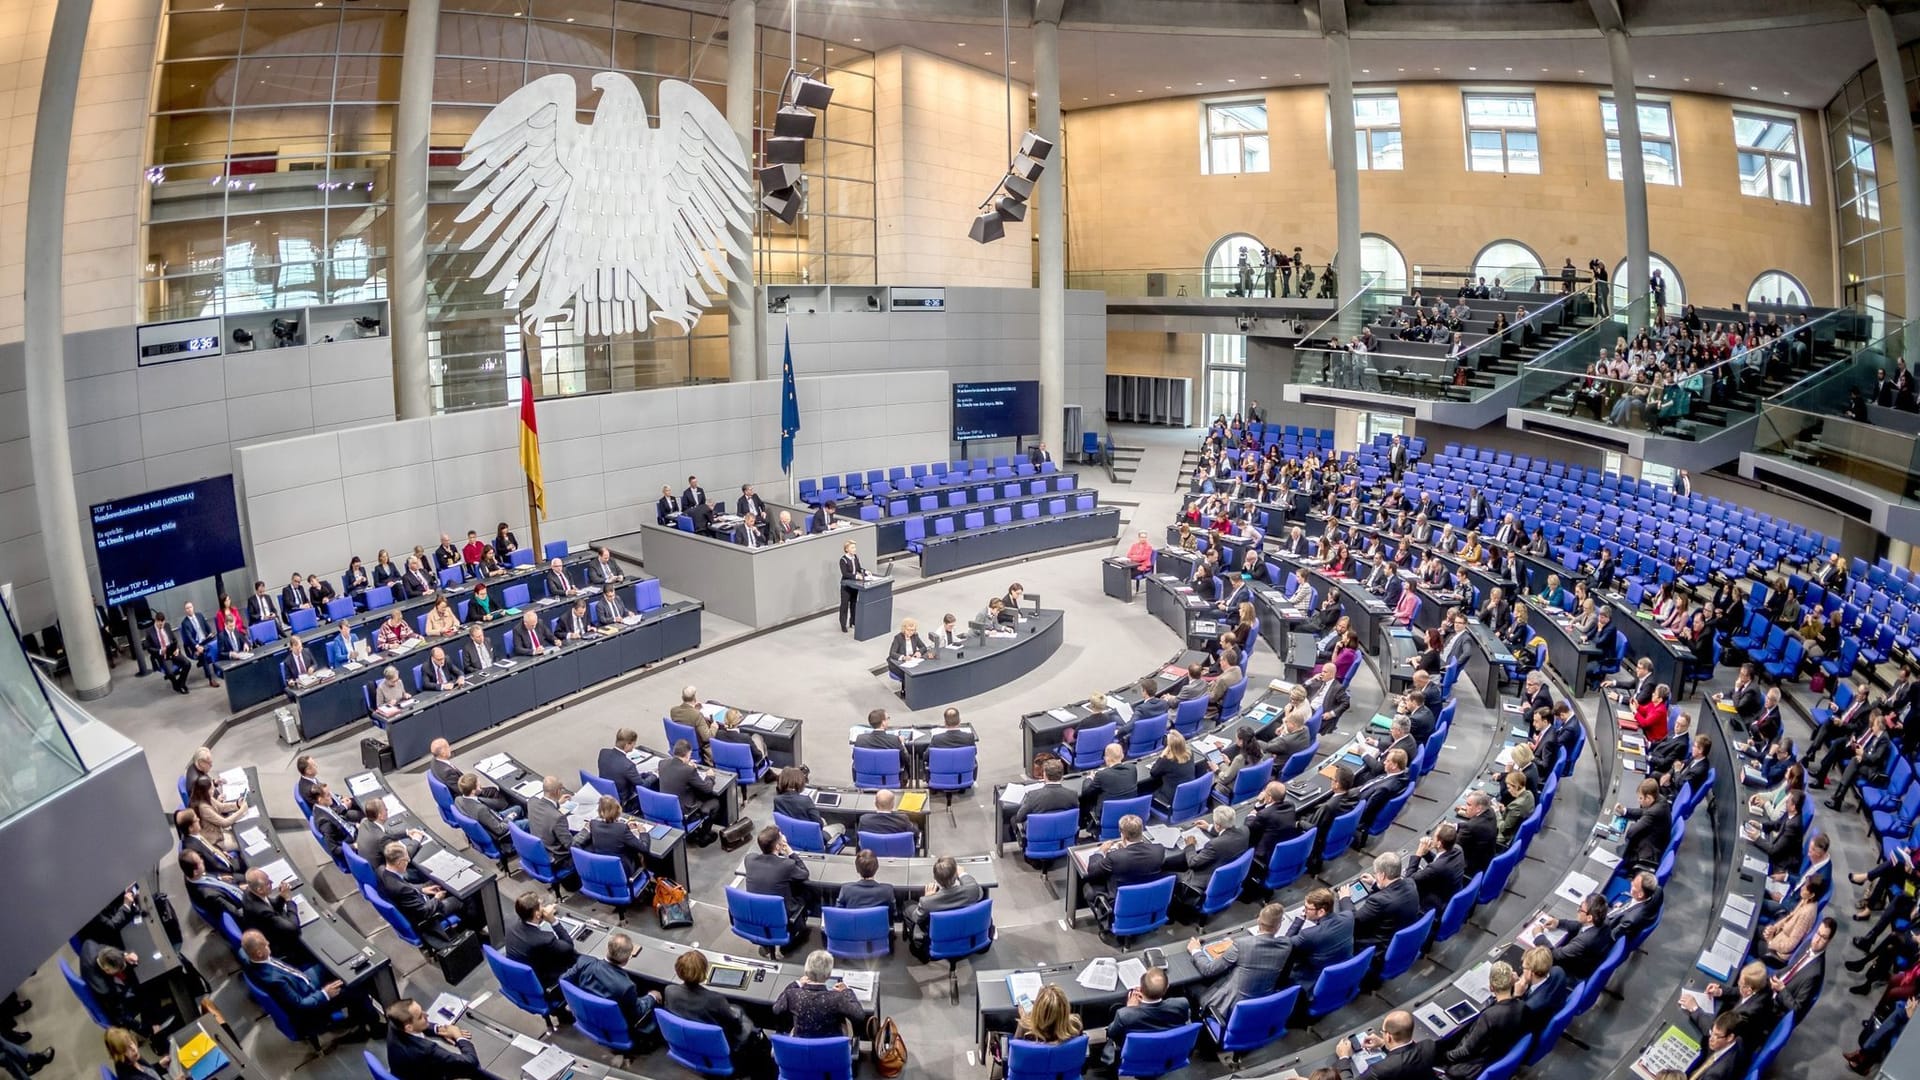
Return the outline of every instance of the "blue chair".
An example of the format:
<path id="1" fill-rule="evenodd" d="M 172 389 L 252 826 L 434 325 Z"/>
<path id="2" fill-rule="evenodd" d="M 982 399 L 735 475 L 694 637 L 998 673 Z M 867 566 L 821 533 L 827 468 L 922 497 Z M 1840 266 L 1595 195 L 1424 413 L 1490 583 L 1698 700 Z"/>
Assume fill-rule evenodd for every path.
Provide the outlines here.
<path id="1" fill-rule="evenodd" d="M 947 748 L 932 748 L 928 751 L 927 776 L 926 784 L 929 791 L 943 793 L 950 809 L 953 795 L 971 789 L 976 782 L 978 749 L 977 745 Z"/>
<path id="2" fill-rule="evenodd" d="M 377 887 L 362 883 L 359 888 L 363 897 L 389 925 L 400 939 L 429 956 L 437 954 L 446 941 L 430 941 L 380 893 Z M 458 923 L 450 917 L 443 923 L 444 928 L 450 928 Z M 430 926 L 429 931 L 443 928 Z"/>
<path id="3" fill-rule="evenodd" d="M 1748 1080 L 1759 1080 L 1768 1070 L 1790 1037 L 1796 1025 L 1796 1018 L 1791 1012 L 1779 1019 L 1766 1042 L 1754 1057 L 1746 1076 Z"/>
<path id="4" fill-rule="evenodd" d="M 1303 873 L 1317 835 L 1310 829 L 1298 836 L 1278 844 L 1272 849 L 1266 873 L 1261 882 L 1261 887 L 1269 893 L 1289 885 Z"/>
<path id="5" fill-rule="evenodd" d="M 705 824 L 706 819 L 698 816 L 689 821 L 685 816 L 679 796 L 670 795 L 645 787 L 637 787 L 635 792 L 640 804 L 641 816 L 651 823 L 665 825 L 688 832 L 696 831 Z"/>
<path id="6" fill-rule="evenodd" d="M 82 978 L 76 974 L 63 956 L 59 962 L 62 974 L 70 989 L 96 1025 L 104 1029 L 115 1026 L 94 997 Z"/>
<path id="7" fill-rule="evenodd" d="M 1080 813 L 1076 807 L 1062 810 L 1030 815 L 1026 821 L 1026 835 L 1023 853 L 1029 863 L 1044 870 L 1043 866 L 1066 856 L 1077 835 Z"/>
<path id="8" fill-rule="evenodd" d="M 184 808 L 188 806 L 189 798 L 188 786 L 186 777 L 184 774 L 176 780 L 176 786 L 180 801 L 180 807 Z M 307 815 L 310 817 L 310 810 Z"/>
<path id="9" fill-rule="evenodd" d="M 310 1032 L 304 1031 L 274 999 L 259 988 L 243 969 L 243 981 L 250 997 L 260 1007 L 283 1037 L 293 1042 L 306 1042 L 310 1048 L 319 1051 L 318 1037 Z M 344 1010 L 336 1010 L 331 1017 L 336 1018 L 344 1016 Z"/>
<path id="10" fill-rule="evenodd" d="M 1191 780 L 1181 784 L 1174 789 L 1171 805 L 1165 808 L 1155 805 L 1152 810 L 1152 819 L 1157 822 L 1187 822 L 1198 818 L 1206 812 L 1213 788 L 1213 777 L 1211 773 L 1204 773 Z"/>
<path id="11" fill-rule="evenodd" d="M 1427 911 L 1420 919 L 1396 932 L 1388 943 L 1377 978 L 1382 982 L 1391 981 L 1410 969 L 1419 956 L 1432 932 L 1436 919 L 1435 911 Z"/>
<path id="12" fill-rule="evenodd" d="M 1129 738 L 1125 748 L 1125 756 L 1129 759 L 1139 758 L 1159 751 L 1164 746 L 1169 723 L 1169 716 L 1163 714 L 1143 720 L 1136 721 L 1129 734 Z"/>
<path id="13" fill-rule="evenodd" d="M 773 824 L 778 828 L 794 850 L 831 854 L 838 853 L 846 844 L 846 834 L 839 835 L 830 847 L 825 841 L 824 827 L 819 823 L 808 820 L 792 818 L 775 811 L 772 816 Z"/>
<path id="14" fill-rule="evenodd" d="M 775 772 L 769 760 L 755 764 L 752 744 L 726 741 L 716 738 L 709 744 L 715 770 L 724 770 L 736 776 L 740 784 L 747 786 L 769 778 Z"/>
<path id="15" fill-rule="evenodd" d="M 499 865 L 503 874 L 507 873 L 506 864 L 506 855 L 478 820 L 467 816 L 454 809 L 451 813 L 454 823 L 466 837 L 472 848 L 492 859 Z"/>
<path id="16" fill-rule="evenodd" d="M 1329 861 L 1342 855 L 1348 850 L 1356 836 L 1360 819 L 1365 811 L 1365 803 L 1346 813 L 1340 815 L 1331 823 L 1320 856 L 1322 862 Z"/>
<path id="17" fill-rule="evenodd" d="M 1312 743 L 1307 747 L 1290 756 L 1281 769 L 1280 776 L 1281 781 L 1289 781 L 1303 773 L 1311 764 L 1318 751 L 1319 736 L 1316 734 Z"/>
<path id="18" fill-rule="evenodd" d="M 1079 729 L 1073 745 L 1060 747 L 1057 752 L 1071 770 L 1089 770 L 1101 768 L 1104 763 L 1104 752 L 1107 745 L 1114 741 L 1118 723 L 1108 723 Z"/>
<path id="19" fill-rule="evenodd" d="M 1485 872 L 1477 903 L 1482 904 L 1491 903 L 1501 895 L 1514 869 L 1525 854 L 1525 849 L 1516 844 L 1492 858 Z"/>
<path id="20" fill-rule="evenodd" d="M 318 624 L 318 612 L 310 607 L 297 609 L 289 614 L 287 619 L 290 629 L 296 633 L 303 633 L 315 629 Z"/>
<path id="21" fill-rule="evenodd" d="M 1117 890 L 1114 897 L 1112 917 L 1108 929 L 1109 933 L 1124 944 L 1128 940 L 1156 929 L 1167 922 L 1176 878 L 1169 874 L 1153 881 L 1124 886 Z"/>
<path id="22" fill-rule="evenodd" d="M 267 645 L 280 638 L 277 622 L 268 620 L 254 623 L 248 629 L 248 635 L 256 645 Z"/>
<path id="23" fill-rule="evenodd" d="M 1363 978 L 1371 966 L 1376 951 L 1375 947 L 1370 946 L 1359 951 L 1350 959 L 1322 969 L 1314 982 L 1305 1014 L 1310 1019 L 1316 1019 L 1349 1004 L 1358 994 Z"/>
<path id="24" fill-rule="evenodd" d="M 1103 841 L 1117 839 L 1119 835 L 1119 823 L 1121 818 L 1131 814 L 1140 817 L 1144 823 L 1149 818 L 1153 795 L 1143 795 L 1124 799 L 1107 799 L 1102 802 L 1099 825 L 1099 839 Z"/>
<path id="25" fill-rule="evenodd" d="M 241 951 L 242 932 L 231 913 L 223 911 L 216 925 L 220 935 L 237 957 Z"/>
<path id="26" fill-rule="evenodd" d="M 437 578 L 440 586 L 444 589 L 460 585 L 465 579 L 465 573 L 464 566 L 453 566 L 439 571 Z"/>
<path id="27" fill-rule="evenodd" d="M 379 586 L 370 589 L 364 594 L 365 604 L 364 610 L 370 611 L 389 606 L 394 602 L 393 586 Z"/>
<path id="28" fill-rule="evenodd" d="M 395 1076 L 384 1067 L 377 1057 L 370 1051 L 363 1050 L 363 1059 L 368 1068 L 372 1080 L 398 1080 Z M 114 1080 L 113 1074 L 107 1066 L 101 1066 L 102 1080 Z"/>
<path id="29" fill-rule="evenodd" d="M 1214 915 L 1232 906 L 1237 900 L 1251 870 L 1254 851 L 1250 849 L 1234 859 L 1216 868 L 1209 877 L 1205 892 L 1195 912 L 1202 923 Z"/>
<path id="30" fill-rule="evenodd" d="M 1534 1037 L 1531 1032 L 1522 1035 L 1513 1048 L 1482 1071 L 1479 1076 L 1479 1080 L 1512 1080 L 1531 1046 Z"/>
<path id="31" fill-rule="evenodd" d="M 891 911 L 889 907 L 879 906 L 849 909 L 828 906 L 821 909 L 827 951 L 840 959 L 863 959 L 891 955 Z"/>
<path id="32" fill-rule="evenodd" d="M 507 563 L 510 568 L 519 568 L 533 565 L 534 559 L 534 554 L 530 548 L 521 548 L 512 552 L 508 557 Z M 509 600 L 510 606 L 514 606 Z"/>
<path id="33" fill-rule="evenodd" d="M 643 865 L 629 878 L 621 858 L 616 855 L 596 854 L 576 845 L 571 850 L 573 866 L 580 879 L 580 892 L 593 900 L 609 905 L 624 913 L 652 878 Z"/>
<path id="34" fill-rule="evenodd" d="M 1565 1002 L 1539 1032 L 1522 1063 L 1529 1068 L 1545 1058 L 1553 1049 L 1573 1018 L 1579 1015 L 1577 996 L 1570 994 Z"/>
<path id="35" fill-rule="evenodd" d="M 1009 1042 L 1005 1080 L 1078 1080 L 1085 1069 L 1088 1054 L 1089 1036 L 1082 1034 L 1057 1045 L 1014 1039 Z"/>
<path id="36" fill-rule="evenodd" d="M 791 943 L 789 916 L 784 899 L 780 897 L 757 894 L 730 886 L 724 890 L 732 929 L 737 935 L 764 949 L 779 951 Z"/>
<path id="37" fill-rule="evenodd" d="M 378 883 L 370 863 L 359 855 L 356 850 L 344 844 L 340 850 L 346 861 L 350 875 L 358 886 L 378 888 Z"/>
<path id="38" fill-rule="evenodd" d="M 734 1075 L 731 1050 L 723 1030 L 717 1026 L 683 1019 L 664 1009 L 656 1009 L 653 1014 L 657 1019 L 671 1059 L 692 1071 L 711 1076 L 730 1077 Z"/>
<path id="39" fill-rule="evenodd" d="M 991 947 L 994 933 L 992 922 L 992 899 L 988 898 L 963 908 L 934 912 L 929 917 L 927 956 L 932 961 L 945 960 L 949 963 L 950 1003 L 958 1004 L 957 964 L 960 960 L 985 952 Z"/>
<path id="40" fill-rule="evenodd" d="M 426 776 L 430 794 L 437 808 L 442 821 L 451 827 L 459 827 L 452 793 L 430 770 Z M 302 803 L 302 813 L 311 818 L 310 809 Z"/>
<path id="41" fill-rule="evenodd" d="M 1240 1054 L 1257 1050 L 1278 1040 L 1286 1034 L 1290 1020 L 1295 1011 L 1301 987 L 1296 984 L 1260 997 L 1242 999 L 1234 1004 L 1224 1024 L 1210 1014 L 1203 1020 L 1222 1056 Z"/>
<path id="42" fill-rule="evenodd" d="M 1230 805 L 1238 804 L 1252 799 L 1264 789 L 1272 778 L 1273 758 L 1265 757 L 1256 765 L 1244 767 L 1236 774 L 1232 791 L 1224 797 L 1215 792 L 1213 796 L 1215 801 Z"/>
<path id="43" fill-rule="evenodd" d="M 594 1042 L 621 1055 L 623 1067 L 634 1046 L 629 1028 L 619 1005 L 615 1001 L 587 992 L 563 978 L 559 981 L 559 989 L 573 1014 L 578 1030 Z"/>
<path id="44" fill-rule="evenodd" d="M 549 561 L 555 558 L 565 559 L 569 552 L 568 542 L 564 539 L 546 542 L 543 549 L 545 559 Z"/>
<path id="45" fill-rule="evenodd" d="M 484 942 L 482 946 L 483 955 L 503 994 L 510 1002 L 523 1010 L 542 1018 L 548 1030 L 552 1030 L 555 1025 L 549 1001 L 537 976 L 530 966 L 511 959 Z"/>
<path id="46" fill-rule="evenodd" d="M 854 747 L 852 751 L 852 767 L 855 787 L 866 789 L 893 788 L 901 786 L 901 765 L 900 752 L 890 748 L 870 748 Z"/>
<path id="47" fill-rule="evenodd" d="M 878 856 L 889 857 L 913 857 L 917 842 L 917 834 L 910 832 L 859 834 L 859 846 L 870 849 Z"/>
<path id="48" fill-rule="evenodd" d="M 1475 875 L 1449 900 L 1442 910 L 1432 941 L 1435 945 L 1447 940 L 1462 928 L 1476 903 L 1485 874 L 1484 871 Z"/>
<path id="49" fill-rule="evenodd" d="M 1198 1022 L 1190 1022 L 1178 1027 L 1162 1031 L 1144 1032 L 1128 1035 L 1122 1045 L 1116 1072 L 1119 1077 L 1157 1077 L 1185 1068 L 1188 1064 L 1201 1027 Z"/>
<path id="50" fill-rule="evenodd" d="M 814 1038 L 799 1038 L 773 1033 L 770 1037 L 777 1071 L 777 1080 L 852 1080 L 853 1073 L 854 1049 L 851 1039 L 846 1036 Z"/>
<path id="51" fill-rule="evenodd" d="M 1205 695 L 1181 701 L 1176 705 L 1173 728 L 1189 739 L 1195 735 L 1204 721 L 1204 715 L 1208 704 Z"/>
<path id="52" fill-rule="evenodd" d="M 352 597 L 338 597 L 328 602 L 325 608 L 327 618 L 332 621 L 337 621 L 352 616 L 356 610 Z"/>
<path id="53" fill-rule="evenodd" d="M 694 728 L 689 725 L 684 725 L 663 717 L 662 721 L 668 752 L 677 742 L 684 740 L 698 755 L 699 743 Z"/>
<path id="54" fill-rule="evenodd" d="M 552 887 L 557 896 L 563 892 L 562 883 L 549 854 L 543 843 L 526 831 L 518 821 L 509 821 L 508 825 L 510 839 L 523 871 L 529 878 Z"/>

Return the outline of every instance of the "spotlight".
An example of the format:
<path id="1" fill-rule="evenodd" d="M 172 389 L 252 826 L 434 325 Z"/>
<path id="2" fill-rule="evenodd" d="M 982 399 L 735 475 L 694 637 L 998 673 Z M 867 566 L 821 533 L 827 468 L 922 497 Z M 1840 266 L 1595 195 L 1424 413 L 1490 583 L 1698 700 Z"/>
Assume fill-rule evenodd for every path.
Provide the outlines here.
<path id="1" fill-rule="evenodd" d="M 275 340 L 276 347 L 288 345 L 297 343 L 300 331 L 299 322 L 295 320 L 276 318 L 271 322 L 271 331 Z"/>
<path id="2" fill-rule="evenodd" d="M 361 336 L 377 336 L 382 324 L 380 319 L 370 316 L 362 315 L 354 318 L 353 322 Z"/>
<path id="3" fill-rule="evenodd" d="M 251 349 L 254 342 L 254 335 L 244 327 L 236 327 L 231 334 L 231 339 L 234 345 L 241 349 Z"/>
<path id="4" fill-rule="evenodd" d="M 878 311 L 882 309 L 878 295 L 869 294 L 866 298 L 866 306 L 868 311 Z"/>
<path id="5" fill-rule="evenodd" d="M 1013 164 L 1009 170 L 1010 174 L 1030 181 L 1037 180 L 1044 168 L 1043 162 L 1039 159 L 1023 154 L 1015 157 Z"/>
<path id="6" fill-rule="evenodd" d="M 816 125 L 816 118 L 812 112 L 804 108 L 796 106 L 781 107 L 777 112 L 774 125 L 774 133 L 775 137 L 809 139 L 813 137 Z"/>
<path id="7" fill-rule="evenodd" d="M 978 215 L 973 223 L 969 234 L 971 239 L 980 244 L 987 244 L 1002 238 L 1005 232 L 1003 220 L 997 211 L 988 211 Z"/>

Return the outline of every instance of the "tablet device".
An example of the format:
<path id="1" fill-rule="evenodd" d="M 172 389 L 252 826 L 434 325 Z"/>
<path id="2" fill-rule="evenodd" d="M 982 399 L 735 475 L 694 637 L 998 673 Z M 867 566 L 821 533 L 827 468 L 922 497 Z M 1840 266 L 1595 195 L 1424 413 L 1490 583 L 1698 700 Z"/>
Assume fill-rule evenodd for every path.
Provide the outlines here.
<path id="1" fill-rule="evenodd" d="M 841 793 L 834 791 L 821 791 L 815 800 L 817 806 L 836 807 L 841 803 Z"/>
<path id="2" fill-rule="evenodd" d="M 738 989 L 744 987 L 749 977 L 749 972 L 743 968 L 724 966 L 715 966 L 710 969 L 706 984 L 723 989 Z"/>
<path id="3" fill-rule="evenodd" d="M 1476 1017 L 1480 1010 L 1472 1001 L 1462 1001 L 1449 1006 L 1446 1010 L 1449 1016 L 1459 1023 L 1464 1024 Z"/>

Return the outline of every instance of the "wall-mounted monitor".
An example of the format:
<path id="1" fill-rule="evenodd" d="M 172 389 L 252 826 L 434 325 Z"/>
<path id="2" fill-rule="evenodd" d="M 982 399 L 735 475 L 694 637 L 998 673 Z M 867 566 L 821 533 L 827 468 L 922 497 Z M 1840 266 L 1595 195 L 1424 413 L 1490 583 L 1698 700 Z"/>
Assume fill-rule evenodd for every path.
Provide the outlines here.
<path id="1" fill-rule="evenodd" d="M 952 440 L 959 441 L 1012 438 L 1037 434 L 1039 423 L 1039 393 L 1037 380 L 952 383 Z"/>
<path id="2" fill-rule="evenodd" d="M 245 566 L 232 475 L 222 475 L 91 506 L 90 513 L 103 591 L 100 601 L 111 606 Z"/>

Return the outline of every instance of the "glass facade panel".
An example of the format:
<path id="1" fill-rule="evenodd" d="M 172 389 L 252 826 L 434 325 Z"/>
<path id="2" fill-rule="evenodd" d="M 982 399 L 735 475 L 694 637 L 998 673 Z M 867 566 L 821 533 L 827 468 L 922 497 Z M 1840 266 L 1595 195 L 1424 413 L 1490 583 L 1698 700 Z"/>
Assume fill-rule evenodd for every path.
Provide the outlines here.
<path id="1" fill-rule="evenodd" d="M 1269 171 L 1269 162 L 1266 105 L 1261 101 L 1207 103 L 1204 107 L 1206 152 L 1203 158 L 1203 172 L 1218 175 Z"/>

